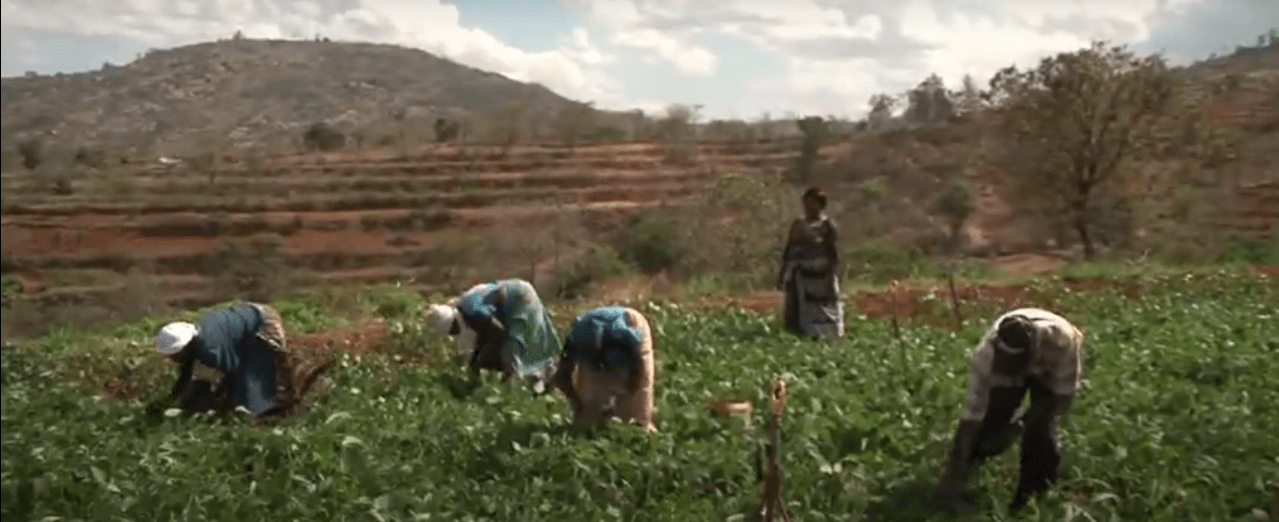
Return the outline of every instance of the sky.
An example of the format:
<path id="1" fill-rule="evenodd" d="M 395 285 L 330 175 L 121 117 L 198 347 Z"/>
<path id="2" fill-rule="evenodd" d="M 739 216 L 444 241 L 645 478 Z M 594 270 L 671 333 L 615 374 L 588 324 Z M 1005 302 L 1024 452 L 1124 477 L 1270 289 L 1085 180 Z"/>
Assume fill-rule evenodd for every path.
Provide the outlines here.
<path id="1" fill-rule="evenodd" d="M 45 74 L 94 70 L 106 63 L 125 64 L 150 48 L 166 48 L 229 37 L 238 31 L 251 38 L 312 38 L 319 34 L 334 40 L 379 42 L 409 46 L 522 81 L 539 83 L 569 98 L 594 102 L 601 108 L 658 111 L 672 103 L 701 105 L 704 119 L 817 114 L 856 118 L 865 114 L 872 94 L 904 92 L 934 72 L 955 88 L 968 73 L 983 84 L 1000 68 L 1010 65 L 1027 66 L 1048 55 L 1078 49 L 1097 39 L 1126 44 L 1141 52 L 1163 52 L 1173 63 L 1186 63 L 1257 41 L 1255 37 L 1279 25 L 1279 0 L 657 0 L 82 0 L 2 0 L 2 76 L 9 77 L 34 71 Z"/>

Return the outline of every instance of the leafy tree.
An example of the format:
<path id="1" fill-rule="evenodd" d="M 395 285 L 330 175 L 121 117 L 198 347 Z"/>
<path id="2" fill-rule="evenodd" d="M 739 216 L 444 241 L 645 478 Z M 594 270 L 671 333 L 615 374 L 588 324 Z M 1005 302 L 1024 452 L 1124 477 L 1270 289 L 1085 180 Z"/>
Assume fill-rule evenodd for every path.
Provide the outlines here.
<path id="1" fill-rule="evenodd" d="M 830 132 L 829 124 L 827 120 L 819 116 L 808 116 L 795 121 L 803 137 L 801 143 L 800 153 L 796 161 L 796 178 L 804 183 L 811 180 L 814 166 L 818 157 L 818 153 L 822 143 Z"/>
<path id="2" fill-rule="evenodd" d="M 886 94 L 877 94 L 870 97 L 869 104 L 871 109 L 867 117 L 869 125 L 873 128 L 879 128 L 891 118 L 893 113 L 900 104 L 900 99 Z"/>
<path id="3" fill-rule="evenodd" d="M 323 122 L 319 122 L 312 125 L 304 132 L 303 139 L 303 145 L 306 150 L 310 150 L 331 151 L 340 149 L 346 145 L 346 135 Z"/>
<path id="4" fill-rule="evenodd" d="M 960 89 L 956 94 L 955 107 L 955 111 L 960 114 L 966 114 L 978 111 L 982 108 L 983 104 L 981 90 L 976 81 L 971 75 L 965 75 Z"/>
<path id="5" fill-rule="evenodd" d="M 460 125 L 459 121 L 442 118 L 436 118 L 433 127 L 436 143 L 443 143 L 455 140 L 460 135 Z"/>
<path id="6" fill-rule="evenodd" d="M 947 223 L 951 249 L 958 248 L 963 226 L 975 209 L 975 202 L 971 187 L 962 177 L 957 175 L 950 180 L 942 194 L 934 204 L 934 212 L 944 218 Z"/>
<path id="7" fill-rule="evenodd" d="M 955 114 L 955 109 L 942 79 L 937 74 L 931 74 L 916 87 L 907 93 L 908 105 L 904 115 L 907 120 L 917 123 L 924 124 L 947 120 Z"/>
<path id="8" fill-rule="evenodd" d="M 1035 69 L 1021 70 L 1010 66 L 1000 71 L 991 81 L 990 99 L 1000 106 L 1004 125 L 1012 141 L 1009 151 L 1016 164 L 1011 166 L 1024 193 L 1020 200 L 1037 203 L 1057 215 L 1065 217 L 1083 245 L 1086 258 L 1095 256 L 1090 203 L 1101 186 L 1133 172 L 1122 169 L 1123 162 L 1144 151 L 1155 139 L 1153 124 L 1171 99 L 1175 80 L 1161 56 L 1138 56 L 1124 46 L 1112 46 L 1098 40 L 1085 49 L 1044 58 Z"/>
<path id="9" fill-rule="evenodd" d="M 702 106 L 694 105 L 673 104 L 667 107 L 665 116 L 660 119 L 657 124 L 658 135 L 665 141 L 665 155 L 667 160 L 676 163 L 685 163 L 692 160 L 697 148 L 695 130 L 699 112 Z"/>
<path id="10" fill-rule="evenodd" d="M 596 124 L 595 111 L 593 102 L 586 103 L 572 103 L 560 108 L 555 115 L 551 124 L 562 141 L 568 145 L 571 154 L 578 141 L 582 139 L 593 130 Z"/>
<path id="11" fill-rule="evenodd" d="M 37 138 L 21 141 L 17 146 L 18 152 L 22 159 L 22 165 L 29 170 L 34 170 L 42 163 L 43 157 L 43 142 Z"/>

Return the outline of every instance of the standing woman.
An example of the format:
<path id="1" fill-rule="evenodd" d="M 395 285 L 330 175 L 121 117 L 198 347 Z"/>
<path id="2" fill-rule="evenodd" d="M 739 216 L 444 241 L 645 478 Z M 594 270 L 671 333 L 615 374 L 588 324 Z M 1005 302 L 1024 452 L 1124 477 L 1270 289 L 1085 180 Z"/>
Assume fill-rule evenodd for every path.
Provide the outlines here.
<path id="1" fill-rule="evenodd" d="M 525 280 L 513 278 L 476 285 L 460 295 L 443 304 L 432 305 L 427 315 L 434 328 L 457 338 L 459 342 L 472 345 L 470 365 L 473 370 L 494 369 L 502 372 L 504 382 L 514 377 L 535 377 L 543 385 L 560 349 L 559 339 L 553 324 L 533 286 Z"/>
<path id="2" fill-rule="evenodd" d="M 797 334 L 821 338 L 838 338 L 844 336 L 843 310 L 839 282 L 842 266 L 838 249 L 838 231 L 836 226 L 826 215 L 827 197 L 823 191 L 814 187 L 806 191 L 802 197 L 805 216 L 792 222 L 783 252 L 782 266 L 778 280 L 778 288 L 784 291 L 784 319 L 786 328 Z"/>

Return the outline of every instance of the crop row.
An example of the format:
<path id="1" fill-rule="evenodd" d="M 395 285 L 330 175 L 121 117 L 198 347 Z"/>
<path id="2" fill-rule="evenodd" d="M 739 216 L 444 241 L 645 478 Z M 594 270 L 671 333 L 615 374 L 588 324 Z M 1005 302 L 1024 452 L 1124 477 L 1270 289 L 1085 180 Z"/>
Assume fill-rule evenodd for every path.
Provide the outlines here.
<path id="1" fill-rule="evenodd" d="M 299 215 L 291 220 L 267 219 L 252 215 L 220 221 L 174 221 L 106 227 L 110 232 L 94 230 L 100 234 L 117 237 L 118 248 L 96 248 L 86 253 L 35 254 L 24 252 L 22 242 L 16 242 L 6 261 L 23 271 L 102 268 L 122 273 L 143 264 L 151 274 L 212 273 L 219 269 L 215 259 L 221 242 L 269 234 L 281 236 L 286 242 L 303 230 L 321 234 L 308 237 L 296 248 L 285 248 L 280 262 L 290 266 L 327 270 L 362 268 L 385 265 L 418 266 L 458 259 L 458 249 L 469 249 L 475 246 L 436 241 L 431 235 L 447 228 L 471 231 L 478 234 L 487 228 L 517 221 L 522 227 L 560 219 L 562 214 L 555 212 L 526 213 L 506 219 L 499 215 L 460 215 L 456 212 L 400 212 L 365 214 L 344 220 L 310 221 Z M 578 207 L 572 210 L 587 233 L 609 230 L 625 215 L 647 205 L 616 205 Z M 358 252 L 350 237 L 389 232 L 373 245 Z M 63 228 L 51 231 L 66 237 L 69 249 L 74 251 L 77 229 Z M 340 250 L 305 246 L 324 243 L 347 244 L 352 248 Z M 5 233 L 19 234 L 19 227 L 10 227 Z M 680 204 L 678 200 L 661 204 Z"/>
<path id="2" fill-rule="evenodd" d="M 676 149 L 689 150 L 703 156 L 736 156 L 754 154 L 772 154 L 796 151 L 803 140 L 799 138 L 783 138 L 772 140 L 726 142 L 705 142 L 669 145 L 650 141 L 611 143 L 595 145 L 581 145 L 570 148 L 566 146 L 551 147 L 541 146 L 536 147 L 518 146 L 506 149 L 500 146 L 469 145 L 459 146 L 433 146 L 424 151 L 406 154 L 377 150 L 354 152 L 343 151 L 317 154 L 313 153 L 276 156 L 271 158 L 291 163 L 326 162 L 350 160 L 363 161 L 363 157 L 374 156 L 386 157 L 394 155 L 422 161 L 472 161 L 476 160 L 503 161 L 518 159 L 531 159 L 536 161 L 561 160 L 579 158 L 588 159 L 622 157 L 661 157 Z M 827 140 L 828 145 L 840 140 Z"/>
<path id="3" fill-rule="evenodd" d="M 107 199 L 114 201 L 161 196 L 251 196 L 298 197 L 316 193 L 383 192 L 411 193 L 467 191 L 486 191 L 506 189 L 577 189 L 594 186 L 609 185 L 634 186 L 704 179 L 717 174 L 709 169 L 689 170 L 629 171 L 574 171 L 538 173 L 453 175 L 446 177 L 425 177 L 398 175 L 357 177 L 335 176 L 291 176 L 225 179 L 194 175 L 166 180 L 128 177 L 118 177 L 73 182 L 73 195 L 50 194 L 47 184 L 32 182 L 14 183 L 4 188 L 5 201 L 22 201 L 27 204 L 49 201 L 63 204 L 89 202 Z"/>
<path id="4" fill-rule="evenodd" d="M 325 212 L 373 209 L 476 209 L 516 204 L 570 202 L 641 201 L 688 195 L 705 186 L 705 182 L 672 183 L 610 186 L 569 189 L 560 188 L 516 189 L 420 194 L 391 191 L 356 193 L 341 193 L 330 196 L 293 197 L 288 199 L 246 195 L 237 198 L 189 196 L 137 201 L 114 202 L 20 203 L 11 200 L 5 205 L 4 214 L 11 217 L 24 216 L 51 217 L 55 216 L 104 215 L 139 215 L 163 213 L 256 213 L 279 212 Z"/>
<path id="5" fill-rule="evenodd" d="M 151 167 L 132 172 L 133 178 L 139 182 L 163 179 L 176 179 L 197 178 L 220 180 L 243 178 L 288 178 L 301 175 L 310 176 L 337 176 L 351 178 L 387 176 L 410 176 L 422 178 L 501 173 L 526 173 L 552 171 L 657 171 L 670 170 L 673 166 L 661 161 L 611 158 L 593 161 L 571 161 L 561 162 L 539 161 L 413 162 L 361 162 L 276 166 L 270 164 L 257 167 L 242 165 L 221 166 L 209 171 L 198 172 L 186 167 L 161 168 Z M 723 157 L 700 157 L 686 165 L 690 167 L 703 166 L 726 170 L 739 169 L 754 169 L 789 165 L 794 158 L 793 154 L 762 155 Z M 47 190 L 48 183 L 25 173 L 7 173 L 2 177 L 4 190 L 19 190 L 38 191 Z M 100 179 L 101 174 L 90 171 L 66 173 L 63 178 L 70 182 Z"/>
<path id="6" fill-rule="evenodd" d="M 296 293 L 343 287 L 389 283 L 405 283 L 409 289 L 424 292 L 439 290 L 441 286 L 418 281 L 437 281 L 442 277 L 455 275 L 449 270 L 437 267 L 429 267 L 424 269 L 387 267 L 374 269 L 361 269 L 325 272 L 298 270 L 281 275 L 280 290 L 289 293 Z M 157 274 L 146 277 L 145 284 L 150 295 L 161 297 L 165 304 L 176 307 L 196 307 L 205 306 L 225 300 L 227 296 L 217 290 L 217 281 L 212 277 L 197 275 L 173 275 Z M 62 306 L 101 303 L 132 292 L 140 292 L 140 287 L 126 282 L 88 286 L 52 288 L 41 292 L 19 296 L 22 301 L 41 306 Z"/>
<path id="7" fill-rule="evenodd" d="M 114 252 L 98 252 L 74 255 L 11 256 L 7 261 L 22 271 L 104 269 L 124 273 L 135 267 L 145 266 L 148 273 L 156 275 L 215 275 L 226 269 L 224 258 L 220 254 L 220 249 L 229 244 L 224 240 L 206 242 L 203 247 L 179 251 L 146 251 L 145 243 L 139 242 L 135 250 Z M 282 266 L 311 269 L 322 272 L 387 267 L 412 267 L 447 266 L 465 259 L 470 253 L 492 246 L 481 243 L 432 244 L 428 246 L 412 246 L 433 242 L 426 240 L 410 241 L 399 246 L 386 244 L 379 248 L 342 250 L 330 249 L 286 249 L 279 253 L 278 261 Z M 273 254 L 268 251 L 255 252 L 264 258 Z M 252 263 L 264 263 L 267 259 L 255 259 Z M 282 242 L 287 242 L 289 236 L 282 236 Z"/>

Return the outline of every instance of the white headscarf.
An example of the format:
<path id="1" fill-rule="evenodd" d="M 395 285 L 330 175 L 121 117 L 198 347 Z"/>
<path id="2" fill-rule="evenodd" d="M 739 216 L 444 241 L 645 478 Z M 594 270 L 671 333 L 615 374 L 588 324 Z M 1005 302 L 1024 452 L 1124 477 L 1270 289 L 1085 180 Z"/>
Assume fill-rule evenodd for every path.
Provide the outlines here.
<path id="1" fill-rule="evenodd" d="M 453 325 L 457 318 L 457 312 L 456 308 L 447 304 L 434 304 L 429 307 L 426 317 L 431 326 L 438 331 L 442 333 L 449 333 Z"/>
<path id="2" fill-rule="evenodd" d="M 165 356 L 173 355 L 181 351 L 196 335 L 197 331 L 195 325 L 185 322 L 171 322 L 160 329 L 155 338 L 155 346 L 158 353 Z"/>

